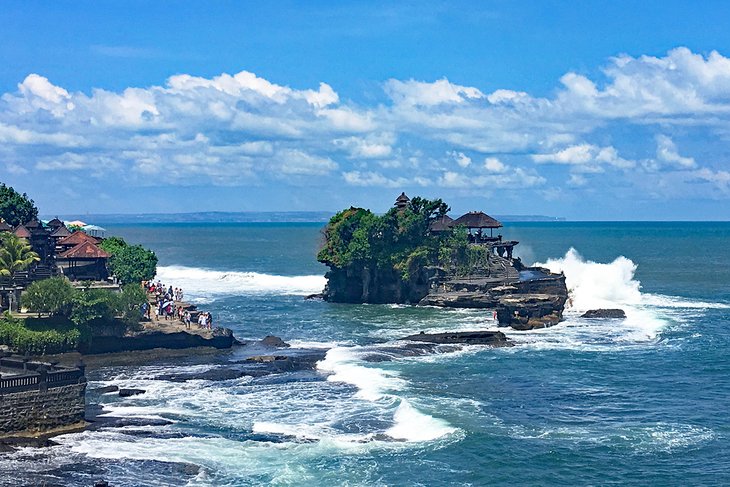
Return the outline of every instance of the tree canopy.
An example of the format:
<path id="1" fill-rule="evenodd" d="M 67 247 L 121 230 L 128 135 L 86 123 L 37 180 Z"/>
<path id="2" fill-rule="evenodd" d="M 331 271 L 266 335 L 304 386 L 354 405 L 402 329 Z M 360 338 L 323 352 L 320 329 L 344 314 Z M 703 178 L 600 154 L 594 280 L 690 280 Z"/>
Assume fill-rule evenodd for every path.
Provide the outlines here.
<path id="1" fill-rule="evenodd" d="M 156 268 L 158 260 L 154 252 L 145 248 L 140 245 L 129 245 L 121 237 L 110 237 L 102 241 L 100 245 L 101 248 L 111 254 L 109 261 L 109 268 L 112 274 L 123 284 L 141 283 L 141 281 L 153 279 L 156 274 Z"/>
<path id="2" fill-rule="evenodd" d="M 38 210 L 33 201 L 25 193 L 20 194 L 13 188 L 0 182 L 0 218 L 10 225 L 15 226 L 25 223 L 38 217 Z"/>

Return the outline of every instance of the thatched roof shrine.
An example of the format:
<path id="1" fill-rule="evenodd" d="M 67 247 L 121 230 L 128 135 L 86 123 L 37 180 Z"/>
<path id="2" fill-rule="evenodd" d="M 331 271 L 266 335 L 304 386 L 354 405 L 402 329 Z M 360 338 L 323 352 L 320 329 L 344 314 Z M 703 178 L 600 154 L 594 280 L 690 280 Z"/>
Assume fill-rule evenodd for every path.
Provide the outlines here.
<path id="1" fill-rule="evenodd" d="M 480 211 L 472 211 L 463 215 L 454 221 L 454 226 L 461 225 L 471 229 L 474 228 L 478 229 L 483 228 L 499 228 L 503 226 L 499 221 Z"/>
<path id="2" fill-rule="evenodd" d="M 438 218 L 432 222 L 429 227 L 429 230 L 434 233 L 438 233 L 447 231 L 452 228 L 453 228 L 454 224 L 454 220 L 447 215 L 442 215 L 444 216 Z"/>
<path id="3" fill-rule="evenodd" d="M 10 225 L 3 221 L 0 221 L 0 232 L 9 232 L 13 230 L 13 229 Z"/>

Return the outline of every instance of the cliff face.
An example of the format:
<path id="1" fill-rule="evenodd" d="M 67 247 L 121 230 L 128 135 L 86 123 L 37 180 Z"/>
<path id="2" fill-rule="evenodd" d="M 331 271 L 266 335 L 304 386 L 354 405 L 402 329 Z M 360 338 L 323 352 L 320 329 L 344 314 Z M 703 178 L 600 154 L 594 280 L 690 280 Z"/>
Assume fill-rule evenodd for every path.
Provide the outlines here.
<path id="1" fill-rule="evenodd" d="M 383 270 L 376 267 L 360 266 L 349 266 L 343 269 L 333 268 L 326 274 L 327 282 L 323 295 L 325 300 L 332 302 L 384 304 L 388 303 L 401 304 L 409 303 L 416 304 L 429 293 L 429 271 L 425 269 L 420 269 L 407 281 L 402 278 L 400 273 L 393 269 Z"/>

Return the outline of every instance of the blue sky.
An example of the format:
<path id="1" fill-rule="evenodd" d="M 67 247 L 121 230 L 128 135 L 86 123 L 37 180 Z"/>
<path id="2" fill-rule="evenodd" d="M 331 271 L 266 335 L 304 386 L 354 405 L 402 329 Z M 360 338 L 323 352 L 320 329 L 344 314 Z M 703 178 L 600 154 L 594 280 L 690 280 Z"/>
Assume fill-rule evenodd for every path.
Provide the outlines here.
<path id="1" fill-rule="evenodd" d="M 730 6 L 725 2 L 457 2 L 21 2 L 0 5 L 0 180 L 32 195 L 44 214 L 221 211 L 335 210 L 355 204 L 383 212 L 400 192 L 446 199 L 456 212 L 479 209 L 495 214 L 546 214 L 586 220 L 683 219 L 730 219 L 730 29 Z"/>

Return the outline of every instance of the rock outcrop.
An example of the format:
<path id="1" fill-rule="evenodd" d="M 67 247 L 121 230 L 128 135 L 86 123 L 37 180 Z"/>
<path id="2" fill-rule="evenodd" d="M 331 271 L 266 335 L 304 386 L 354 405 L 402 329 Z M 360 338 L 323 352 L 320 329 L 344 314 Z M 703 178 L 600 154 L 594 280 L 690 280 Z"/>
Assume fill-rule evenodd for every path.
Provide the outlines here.
<path id="1" fill-rule="evenodd" d="M 553 326 L 561 321 L 567 295 L 547 294 L 510 294 L 501 297 L 496 307 L 497 316 L 500 326 L 509 326 L 518 330 L 528 330 Z"/>
<path id="2" fill-rule="evenodd" d="M 620 309 L 596 309 L 592 310 L 587 310 L 580 318 L 588 318 L 592 319 L 597 318 L 608 318 L 619 319 L 626 318 L 625 310 Z"/>
<path id="3" fill-rule="evenodd" d="M 157 348 L 174 349 L 181 349 L 199 347 L 212 347 L 220 349 L 229 348 L 238 343 L 230 329 L 224 328 L 215 328 L 207 333 L 192 333 L 184 331 L 167 332 L 152 330 L 146 330 L 132 333 L 122 336 L 95 336 L 89 348 L 86 353 L 92 354 L 111 353 L 128 351 L 149 350 Z"/>
<path id="4" fill-rule="evenodd" d="M 502 346 L 510 346 L 512 345 L 508 340 L 504 333 L 497 331 L 468 331 L 466 332 L 458 332 L 436 333 L 431 334 L 421 333 L 401 338 L 401 340 L 423 342 L 441 344 L 468 344 L 479 345 Z"/>

